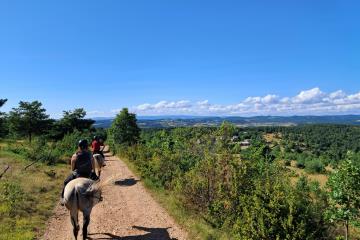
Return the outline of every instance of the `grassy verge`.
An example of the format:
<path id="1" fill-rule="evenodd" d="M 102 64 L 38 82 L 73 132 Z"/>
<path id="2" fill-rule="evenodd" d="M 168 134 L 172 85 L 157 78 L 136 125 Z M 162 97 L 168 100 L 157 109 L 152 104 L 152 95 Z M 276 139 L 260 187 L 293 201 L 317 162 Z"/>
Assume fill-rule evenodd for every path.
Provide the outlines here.
<path id="1" fill-rule="evenodd" d="M 175 219 L 175 221 L 187 231 L 189 235 L 188 238 L 191 239 L 203 239 L 210 240 L 214 239 L 221 240 L 226 240 L 231 239 L 226 233 L 221 231 L 217 229 L 212 228 L 204 219 L 188 210 L 181 204 L 175 193 L 167 191 L 162 188 L 156 187 L 152 182 L 147 179 L 142 179 L 143 184 L 149 191 L 152 196 L 161 206 L 165 208 L 170 215 Z M 141 174 L 133 163 L 127 159 L 121 156 L 119 156 L 126 164 L 134 174 L 141 177 Z"/>
<path id="2" fill-rule="evenodd" d="M 4 150 L 0 150 L 0 172 L 9 164 L 10 168 L 0 180 L 0 239 L 15 240 L 27 240 L 36 239 L 41 236 L 44 230 L 46 221 L 51 215 L 54 207 L 59 198 L 59 193 L 62 187 L 62 182 L 68 172 L 68 167 L 63 164 L 59 164 L 55 166 L 51 166 L 41 163 L 36 163 L 25 169 L 31 162 L 16 154 L 8 152 Z"/>

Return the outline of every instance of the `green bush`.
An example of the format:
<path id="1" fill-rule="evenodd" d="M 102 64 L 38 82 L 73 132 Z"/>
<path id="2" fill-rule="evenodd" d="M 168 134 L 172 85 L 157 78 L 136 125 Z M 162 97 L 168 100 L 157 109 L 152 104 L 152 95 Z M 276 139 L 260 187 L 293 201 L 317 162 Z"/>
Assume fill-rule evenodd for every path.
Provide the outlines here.
<path id="1" fill-rule="evenodd" d="M 22 156 L 26 156 L 27 152 L 27 148 L 24 145 L 20 144 L 12 143 L 10 144 L 4 149 L 15 154 L 22 155 Z"/>
<path id="2" fill-rule="evenodd" d="M 77 148 L 77 144 L 80 139 L 87 139 L 90 144 L 92 134 L 89 132 L 80 132 L 75 130 L 74 133 L 66 134 L 63 139 L 56 142 L 50 142 L 44 137 L 39 137 L 34 140 L 31 144 L 27 143 L 27 144 L 12 142 L 7 145 L 6 150 L 11 152 L 22 156 L 31 161 L 37 161 L 52 165 L 58 162 L 64 162 L 71 157 Z"/>
<path id="3" fill-rule="evenodd" d="M 306 162 L 306 164 L 305 168 L 306 172 L 311 173 L 324 173 L 325 171 L 325 167 L 323 163 L 320 160 L 316 159 L 311 161 Z"/>
<path id="4" fill-rule="evenodd" d="M 284 166 L 291 166 L 291 160 L 286 159 L 285 161 L 284 159 Z"/>
<path id="5" fill-rule="evenodd" d="M 53 150 L 53 146 L 48 144 L 45 138 L 37 138 L 30 146 L 26 151 L 25 157 L 32 161 L 36 161 L 45 163 L 50 165 L 54 165 L 60 157 Z"/>
<path id="6" fill-rule="evenodd" d="M 55 143 L 53 147 L 54 149 L 54 154 L 58 156 L 60 160 L 61 159 L 64 160 L 70 158 L 74 153 L 77 149 L 77 144 L 80 139 L 87 139 L 90 143 L 92 138 L 92 134 L 89 132 L 81 132 L 76 130 L 72 133 L 68 134 L 65 135 L 63 139 Z"/>
<path id="7" fill-rule="evenodd" d="M 302 159 L 300 159 L 296 161 L 296 167 L 302 169 L 306 168 L 305 167 L 305 161 Z"/>
<path id="8" fill-rule="evenodd" d="M 14 217 L 17 213 L 19 208 L 22 204 L 24 199 L 24 193 L 19 184 L 12 182 L 4 181 L 0 186 L 0 203 L 5 207 L 3 210 L 3 214 L 7 215 L 10 217 Z"/>

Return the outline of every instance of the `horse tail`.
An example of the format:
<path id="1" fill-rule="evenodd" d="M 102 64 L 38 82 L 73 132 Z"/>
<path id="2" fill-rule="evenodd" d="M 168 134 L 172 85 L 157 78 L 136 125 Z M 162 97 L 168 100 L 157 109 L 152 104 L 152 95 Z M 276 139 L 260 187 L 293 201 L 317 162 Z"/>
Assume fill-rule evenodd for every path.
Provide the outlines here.
<path id="1" fill-rule="evenodd" d="M 80 207 L 80 198 L 79 193 L 76 188 L 75 193 L 76 199 L 77 209 L 81 208 Z"/>

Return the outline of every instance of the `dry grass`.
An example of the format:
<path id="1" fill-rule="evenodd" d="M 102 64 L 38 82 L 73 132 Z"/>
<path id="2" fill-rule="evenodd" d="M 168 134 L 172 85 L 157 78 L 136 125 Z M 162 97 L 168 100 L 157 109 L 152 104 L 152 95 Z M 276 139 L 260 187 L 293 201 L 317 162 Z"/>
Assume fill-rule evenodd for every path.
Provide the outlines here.
<path id="1" fill-rule="evenodd" d="M 264 140 L 269 143 L 280 143 L 281 139 L 281 135 L 278 133 L 267 133 L 263 135 Z"/>
<path id="2" fill-rule="evenodd" d="M 288 169 L 295 173 L 296 176 L 295 177 L 291 177 L 291 181 L 294 182 L 296 182 L 299 178 L 301 176 L 305 176 L 310 180 L 319 182 L 320 186 L 323 187 L 325 186 L 328 180 L 328 176 L 325 172 L 325 174 L 311 174 L 307 173 L 304 169 L 300 169 L 296 167 L 295 168 L 296 162 L 297 161 L 291 161 L 291 166 L 287 166 Z M 330 168 L 327 168 L 326 172 L 330 171 Z M 331 170 L 332 172 L 332 169 Z"/>
<path id="3" fill-rule="evenodd" d="M 19 186 L 24 194 L 23 200 L 21 201 L 21 205 L 16 208 L 16 217 L 9 217 L 5 203 L 0 202 L 0 229 L 0 239 L 17 240 L 28 240 L 37 239 L 43 232 L 46 220 L 51 216 L 54 207 L 59 198 L 63 180 L 68 173 L 68 169 L 66 165 L 49 166 L 41 163 L 37 163 L 25 170 L 23 169 L 31 162 L 15 154 L 0 151 L 0 169 L 9 164 L 10 168 L 4 175 L 0 181 L 0 185 L 6 182 L 15 184 Z"/>

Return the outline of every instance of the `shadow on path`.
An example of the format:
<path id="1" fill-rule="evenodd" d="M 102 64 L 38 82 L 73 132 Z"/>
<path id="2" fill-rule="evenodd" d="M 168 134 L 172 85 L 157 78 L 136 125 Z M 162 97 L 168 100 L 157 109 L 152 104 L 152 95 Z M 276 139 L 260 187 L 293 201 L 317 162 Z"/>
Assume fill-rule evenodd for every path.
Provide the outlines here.
<path id="1" fill-rule="evenodd" d="M 101 236 L 102 237 L 90 237 L 87 239 L 96 240 L 103 240 L 107 239 L 108 240 L 178 240 L 175 238 L 171 238 L 167 230 L 170 228 L 150 228 L 139 226 L 133 226 L 133 228 L 143 231 L 147 232 L 149 232 L 142 235 L 124 236 L 123 237 L 114 235 L 115 234 L 107 233 L 93 233 L 88 235 L 105 235 L 105 237 Z"/>
<path id="2" fill-rule="evenodd" d="M 141 180 L 137 180 L 134 178 L 125 178 L 127 179 L 123 179 L 115 181 L 115 185 L 124 186 L 132 186 L 134 185 L 139 181 Z"/>

